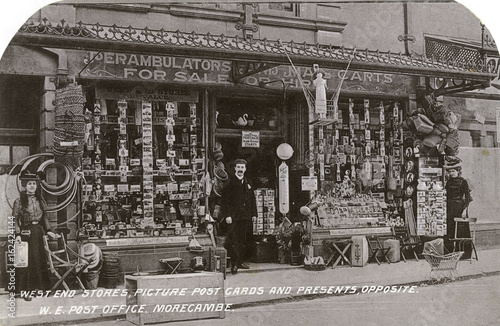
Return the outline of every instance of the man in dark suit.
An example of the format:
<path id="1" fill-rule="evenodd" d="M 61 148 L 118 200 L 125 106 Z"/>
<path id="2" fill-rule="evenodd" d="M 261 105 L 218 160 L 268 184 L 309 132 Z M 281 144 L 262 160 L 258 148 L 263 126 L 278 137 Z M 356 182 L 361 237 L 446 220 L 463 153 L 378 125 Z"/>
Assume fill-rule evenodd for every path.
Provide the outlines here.
<path id="1" fill-rule="evenodd" d="M 248 265 L 243 264 L 249 250 L 250 243 L 253 232 L 253 225 L 252 220 L 256 219 L 257 213 L 256 201 L 253 188 L 251 182 L 245 176 L 247 161 L 238 158 L 235 162 L 235 175 L 230 177 L 230 181 L 224 189 L 222 200 L 222 214 L 225 219 L 224 221 L 227 230 L 226 235 L 226 248 L 231 259 L 232 266 L 231 271 L 233 274 L 237 273 L 238 268 L 249 269 Z"/>

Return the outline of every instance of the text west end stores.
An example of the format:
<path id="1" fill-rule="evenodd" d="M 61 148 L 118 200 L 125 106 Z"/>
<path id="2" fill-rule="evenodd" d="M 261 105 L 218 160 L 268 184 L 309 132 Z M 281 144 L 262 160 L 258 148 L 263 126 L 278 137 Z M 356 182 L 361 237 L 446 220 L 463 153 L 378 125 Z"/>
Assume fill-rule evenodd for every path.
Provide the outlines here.
<path id="1" fill-rule="evenodd" d="M 88 77 L 165 82 L 197 84 L 209 84 L 228 85 L 232 84 L 230 80 L 232 65 L 232 61 L 206 58 L 194 58 L 156 55 L 122 53 L 108 52 L 91 52 L 86 52 L 80 63 L 84 65 L 81 72 L 81 77 Z M 335 85 L 343 76 L 345 82 L 366 83 L 384 85 L 393 84 L 399 76 L 394 74 L 369 72 L 349 71 L 344 77 L 344 70 L 330 69 L 325 69 L 324 79 L 335 80 Z M 242 79 L 243 83 L 256 86 L 261 82 L 268 82 L 272 80 L 281 79 L 292 87 L 301 88 L 300 82 L 291 66 L 277 66 Z M 297 69 L 301 76 L 311 86 L 314 72 L 312 67 L 298 67 Z"/>

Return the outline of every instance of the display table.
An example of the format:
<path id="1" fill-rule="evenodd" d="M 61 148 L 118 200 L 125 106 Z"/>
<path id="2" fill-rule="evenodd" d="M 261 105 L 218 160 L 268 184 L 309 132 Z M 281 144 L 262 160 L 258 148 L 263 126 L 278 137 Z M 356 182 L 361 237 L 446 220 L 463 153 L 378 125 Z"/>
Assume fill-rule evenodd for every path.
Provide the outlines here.
<path id="1" fill-rule="evenodd" d="M 126 276 L 126 287 L 128 294 L 126 301 L 128 308 L 126 315 L 127 320 L 137 325 L 141 325 L 186 320 L 217 318 L 225 318 L 225 294 L 223 273 L 202 272 L 200 273 L 172 274 L 170 275 Z"/>

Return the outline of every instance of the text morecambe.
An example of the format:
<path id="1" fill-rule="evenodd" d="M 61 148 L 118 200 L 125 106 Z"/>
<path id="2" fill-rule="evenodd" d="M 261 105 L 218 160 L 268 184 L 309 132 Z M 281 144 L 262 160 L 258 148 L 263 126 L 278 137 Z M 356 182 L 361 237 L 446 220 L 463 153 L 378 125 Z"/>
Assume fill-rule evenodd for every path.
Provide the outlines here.
<path id="1" fill-rule="evenodd" d="M 100 61 L 106 64 L 137 67 L 171 68 L 195 70 L 215 71 L 226 72 L 231 71 L 231 61 L 225 61 L 206 59 L 173 57 L 167 56 L 145 55 L 128 54 L 108 52 L 100 53 L 91 52 L 89 56 L 95 59 L 92 61 Z"/>

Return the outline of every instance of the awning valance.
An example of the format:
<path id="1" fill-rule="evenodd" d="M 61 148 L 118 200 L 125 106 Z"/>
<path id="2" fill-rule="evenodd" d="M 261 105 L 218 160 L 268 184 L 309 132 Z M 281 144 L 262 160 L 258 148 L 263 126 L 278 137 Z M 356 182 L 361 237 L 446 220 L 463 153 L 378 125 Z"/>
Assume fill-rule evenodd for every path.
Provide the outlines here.
<path id="1" fill-rule="evenodd" d="M 485 65 L 472 62 L 440 62 L 421 56 L 416 57 L 375 50 L 363 50 L 303 43 L 249 39 L 220 35 L 189 33 L 177 31 L 173 32 L 143 28 L 108 26 L 97 23 L 93 24 L 78 23 L 71 26 L 62 21 L 55 26 L 44 19 L 39 23 L 27 22 L 20 29 L 10 44 L 102 51 L 109 50 L 127 52 L 145 52 L 149 54 L 207 56 L 221 59 L 263 62 L 270 65 L 289 64 L 287 54 L 296 66 L 311 66 L 316 63 L 325 68 L 344 69 L 352 58 L 350 69 L 357 70 L 395 73 L 405 75 L 438 78 L 450 78 L 471 80 L 482 83 L 485 88 L 496 75 L 487 72 Z"/>

